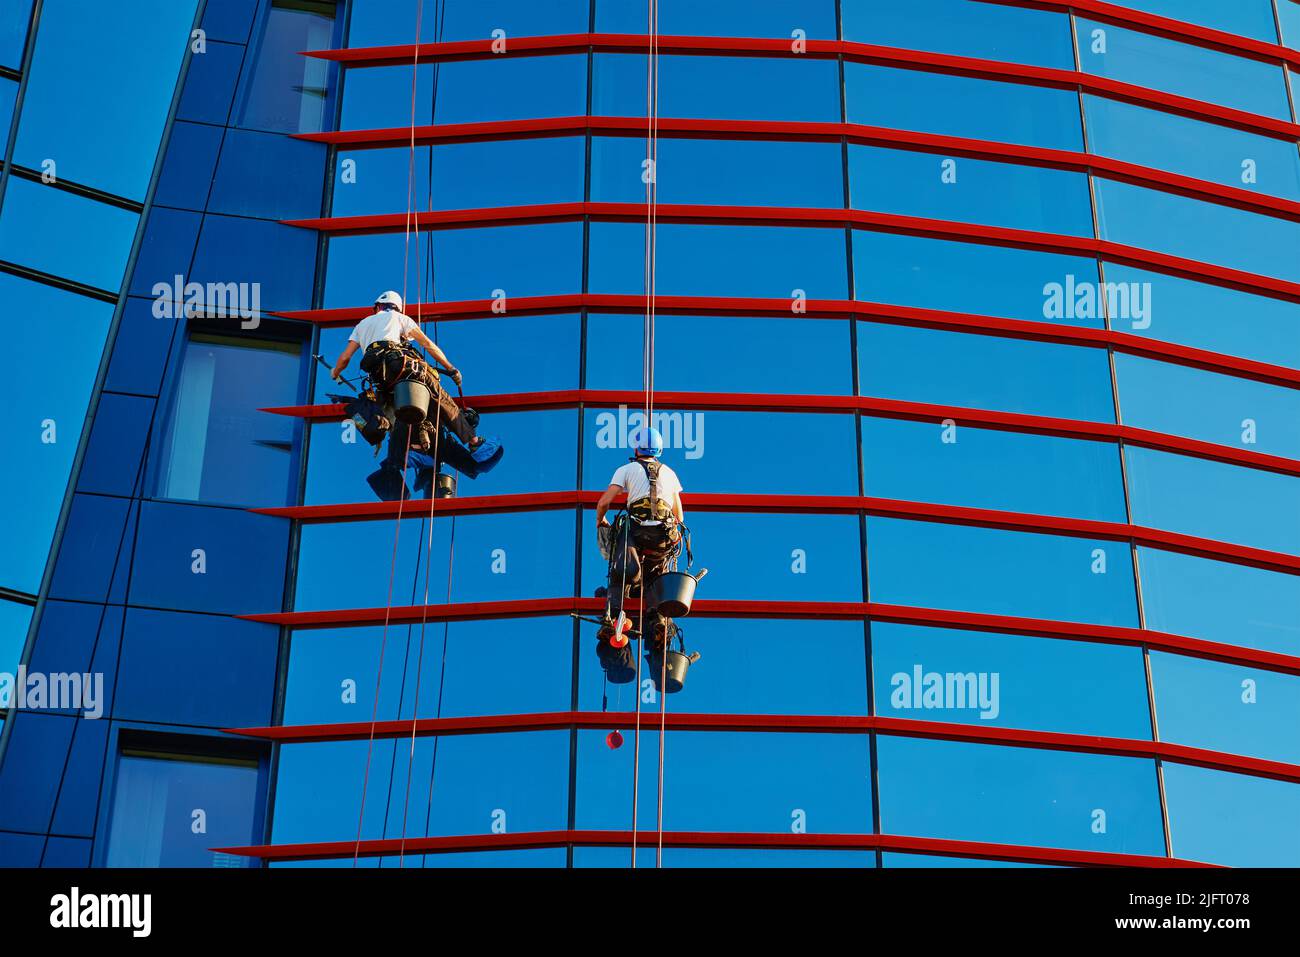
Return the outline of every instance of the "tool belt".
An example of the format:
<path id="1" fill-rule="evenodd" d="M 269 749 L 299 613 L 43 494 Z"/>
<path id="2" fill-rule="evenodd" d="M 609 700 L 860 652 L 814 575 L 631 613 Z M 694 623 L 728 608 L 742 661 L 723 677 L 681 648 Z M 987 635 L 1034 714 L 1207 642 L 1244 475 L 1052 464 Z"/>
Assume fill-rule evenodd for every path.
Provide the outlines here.
<path id="1" fill-rule="evenodd" d="M 407 379 L 415 379 L 431 386 L 438 386 L 439 375 L 436 369 L 419 355 L 412 346 L 387 340 L 377 340 L 366 349 L 360 362 L 360 367 L 377 387 L 386 392 L 391 392 L 397 382 Z"/>

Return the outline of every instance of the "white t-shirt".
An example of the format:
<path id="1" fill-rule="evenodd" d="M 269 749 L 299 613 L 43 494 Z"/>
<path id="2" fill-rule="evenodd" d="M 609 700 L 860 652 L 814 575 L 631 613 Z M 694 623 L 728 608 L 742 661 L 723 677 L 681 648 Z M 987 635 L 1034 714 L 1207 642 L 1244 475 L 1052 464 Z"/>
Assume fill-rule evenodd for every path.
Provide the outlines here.
<path id="1" fill-rule="evenodd" d="M 414 320 L 396 309 L 385 309 L 368 316 L 357 325 L 349 337 L 349 341 L 357 342 L 363 353 L 374 342 L 383 340 L 399 343 L 411 337 L 413 331 L 418 328 Z"/>
<path id="2" fill-rule="evenodd" d="M 641 465 L 634 461 L 621 466 L 613 475 L 609 482 L 628 491 L 628 505 L 650 496 L 649 479 Z M 661 463 L 659 468 L 657 484 L 659 498 L 671 506 L 676 504 L 677 496 L 683 489 L 675 472 L 669 467 Z"/>

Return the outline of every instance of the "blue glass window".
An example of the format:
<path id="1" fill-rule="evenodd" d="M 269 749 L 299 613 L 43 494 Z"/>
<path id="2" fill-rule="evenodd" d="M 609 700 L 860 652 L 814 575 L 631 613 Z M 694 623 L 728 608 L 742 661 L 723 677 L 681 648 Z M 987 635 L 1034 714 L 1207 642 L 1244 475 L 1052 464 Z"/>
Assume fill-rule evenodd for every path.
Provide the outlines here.
<path id="1" fill-rule="evenodd" d="M 12 674 L 16 671 L 25 643 L 33 611 L 33 605 L 0 599 L 0 671 Z"/>
<path id="2" fill-rule="evenodd" d="M 238 124 L 242 127 L 291 133 L 320 131 L 326 124 L 326 108 L 329 82 L 333 69 L 328 61 L 302 55 L 302 51 L 324 49 L 332 46 L 336 5 L 332 0 L 272 0 L 250 63 L 251 78 L 246 87 Z"/>
<path id="3" fill-rule="evenodd" d="M 1300 677 L 1171 654 L 1151 652 L 1151 670 L 1161 739 L 1181 744 L 1295 764 L 1300 763 L 1300 743 L 1293 732 L 1300 723 Z"/>
<path id="4" fill-rule="evenodd" d="M 915 0 L 903 5 L 885 0 L 843 0 L 844 39 L 871 44 L 1068 69 L 1074 66 L 1069 19 L 1061 13 L 984 3 L 977 0 Z"/>
<path id="5" fill-rule="evenodd" d="M 352 4 L 348 41 L 350 47 L 395 45 L 415 42 L 417 15 L 420 21 L 420 41 L 426 43 L 489 38 L 494 29 L 504 29 L 507 38 L 522 36 L 585 33 L 588 29 L 590 0 L 550 0 L 543 4 L 519 0 L 420 0 L 423 10 L 417 10 L 416 0 L 359 0 Z"/>
<path id="6" fill-rule="evenodd" d="M 1090 237 L 1093 231 L 1087 178 L 1080 173 L 974 159 L 947 157 L 941 154 L 855 145 L 849 147 L 852 208 L 902 215 Z"/>
<path id="7" fill-rule="evenodd" d="M 32 0 L 15 0 L 0 11 L 0 65 L 7 66 L 16 69 L 20 68 L 25 48 L 32 5 Z"/>
<path id="8" fill-rule="evenodd" d="M 115 663 L 113 718 L 216 728 L 260 726 L 272 723 L 277 627 L 230 619 L 221 615 L 177 613 L 129 607 L 125 617 L 120 655 Z M 284 581 L 280 562 L 257 563 L 274 569 L 280 582 Z M 248 605 L 237 599 L 220 603 L 249 611 Z M 224 574 L 227 589 L 234 574 Z M 183 567 L 184 551 L 175 564 Z M 181 577 L 173 572 L 169 577 L 174 582 Z M 283 537 L 277 551 L 283 555 Z"/>
<path id="9" fill-rule="evenodd" d="M 574 511 L 558 510 L 435 518 L 430 561 L 426 562 L 429 532 L 421 519 L 404 519 L 399 535 L 392 520 L 302 526 L 295 605 L 298 610 L 386 607 L 391 563 L 369 563 L 345 591 L 337 587 L 338 556 L 352 554 L 393 555 L 395 535 L 398 547 L 392 594 L 422 594 L 426 564 L 431 582 L 429 594 L 447 601 L 448 555 L 452 554 L 451 602 L 464 602 L 556 597 L 573 594 Z M 456 536 L 453 551 L 450 540 L 453 522 Z"/>
<path id="10" fill-rule="evenodd" d="M 227 133 L 213 182 L 208 208 L 210 212 L 270 219 L 289 219 L 314 217 L 320 215 L 322 202 L 322 182 L 327 150 L 322 145 L 298 140 L 284 136 L 231 129 Z"/>
<path id="11" fill-rule="evenodd" d="M 808 833 L 870 833 L 872 829 L 869 742 L 865 734 L 723 733 L 670 731 L 664 745 L 667 758 L 663 809 L 664 829 L 678 831 L 789 832 L 800 811 Z M 633 749 L 627 745 L 615 751 L 607 747 L 603 730 L 578 732 L 577 791 L 577 827 L 581 829 L 628 829 L 630 822 Z M 642 730 L 639 775 L 642 789 L 656 777 L 658 732 Z M 638 826 L 655 829 L 656 802 L 642 795 Z"/>
<path id="12" fill-rule="evenodd" d="M 1081 70 L 1088 73 L 1240 110 L 1290 120 L 1290 112 L 1284 76 L 1279 66 L 1194 45 L 1079 18 L 1076 22 Z"/>
<path id="13" fill-rule="evenodd" d="M 706 5 L 684 0 L 660 0 L 658 13 L 660 35 L 771 37 L 789 38 L 794 29 L 803 29 L 809 38 L 835 38 L 835 6 L 832 0 L 803 0 L 794 11 L 788 0 L 714 0 Z M 597 32 L 643 34 L 647 33 L 647 5 L 645 0 L 595 0 Z"/>
<path id="14" fill-rule="evenodd" d="M 417 71 L 415 122 L 419 125 L 434 122 L 444 124 L 577 115 L 585 115 L 587 64 L 586 55 L 557 55 L 421 64 Z M 408 128 L 411 122 L 411 66 L 386 66 L 349 69 L 344 81 L 341 129 Z"/>
<path id="15" fill-rule="evenodd" d="M 690 139 L 661 137 L 657 146 L 657 202 L 668 204 L 685 204 L 835 208 L 844 206 L 842 151 L 837 143 Z M 591 164 L 593 202 L 645 202 L 644 166 L 647 156 L 644 137 L 594 137 Z"/>
<path id="16" fill-rule="evenodd" d="M 861 393 L 874 397 L 1103 422 L 1114 422 L 1114 408 L 1110 393 L 1110 372 L 1106 350 L 1101 349 L 870 322 L 858 324 L 858 352 Z"/>
<path id="17" fill-rule="evenodd" d="M 1281 37 L 1284 44 L 1293 49 L 1300 49 L 1300 4 L 1293 0 L 1277 0 L 1276 7 L 1281 29 Z M 1292 70 L 1293 90 L 1295 77 Z"/>
<path id="18" fill-rule="evenodd" d="M 1281 365 L 1300 367 L 1300 340 L 1293 331 L 1300 318 L 1300 307 L 1295 303 L 1106 262 L 1106 280 L 1128 290 L 1129 310 L 1110 308 L 1110 326 L 1119 331 Z M 1140 316 L 1131 306 L 1139 301 L 1143 305 Z M 1230 323 L 1222 320 L 1228 315 L 1234 318 Z"/>
<path id="19" fill-rule="evenodd" d="M 18 395 L 41 395 L 41 399 L 0 434 L 0 459 L 23 466 L 0 469 L 0 497 L 23 507 L 11 509 L 6 522 L 6 535 L 0 549 L 0 585 L 35 594 L 38 590 L 102 353 L 114 306 L 0 272 L 0 308 L 6 315 L 19 316 L 29 311 L 33 302 L 42 302 L 78 342 L 77 348 L 65 350 L 60 361 L 60 388 L 52 389 L 39 363 L 15 362 L 9 365 L 9 385 Z M 10 182 L 9 197 L 19 181 Z"/>
<path id="20" fill-rule="evenodd" d="M 174 289 L 177 276 L 187 276 L 192 264 L 202 217 L 201 213 L 159 206 L 150 212 L 143 239 L 131 274 L 130 293 L 139 296 L 158 296 L 160 291 L 156 287 L 160 282 L 165 289 Z M 155 328 L 163 328 L 161 321 Z"/>
<path id="21" fill-rule="evenodd" d="M 727 316 L 685 316 L 657 314 L 655 386 L 664 391 L 752 393 L 760 394 L 847 395 L 853 390 L 848 321 L 798 318 Z M 644 315 L 592 315 L 588 317 L 586 383 L 590 389 L 636 389 L 641 386 Z M 726 362 L 716 361 L 721 354 L 728 357 Z M 689 341 L 688 350 L 679 346 Z"/>
<path id="22" fill-rule="evenodd" d="M 262 311 L 309 308 L 316 265 L 317 236 L 314 232 L 263 220 L 209 214 L 204 217 L 192 272 L 186 279 L 207 285 L 211 283 L 228 284 L 235 282 L 245 284 L 250 297 L 256 292 Z"/>
<path id="23" fill-rule="evenodd" d="M 908 719 L 1147 739 L 1151 733 L 1144 665 L 1140 648 L 980 632 L 873 622 L 871 628 L 876 711 L 879 715 Z"/>
<path id="24" fill-rule="evenodd" d="M 853 416 L 842 414 L 788 413 L 655 409 L 652 420 L 663 436 L 665 445 L 664 461 L 673 467 L 681 479 L 688 510 L 690 492 L 769 494 L 857 495 L 857 476 L 853 461 L 855 441 Z M 604 490 L 615 470 L 630 459 L 632 433 L 645 420 L 642 411 L 625 409 L 587 410 L 584 425 L 584 487 Z M 774 431 L 798 437 L 797 441 L 819 449 L 823 468 L 803 470 L 758 468 L 747 474 L 742 484 L 737 481 L 736 462 L 755 459 Z"/>
<path id="25" fill-rule="evenodd" d="M 194 17 L 197 0 L 141 0 L 127 9 L 83 0 L 47 0 L 43 4 L 14 155 L 15 162 L 39 170 L 47 159 L 56 160 L 58 177 L 138 200 L 144 199 Z M 105 50 L 149 50 L 148 56 L 120 56 L 115 59 L 112 83 L 101 82 Z"/>
<path id="26" fill-rule="evenodd" d="M 1300 481 L 1298 477 L 1127 445 L 1125 450 L 1132 516 L 1135 523 L 1206 538 L 1300 555 Z"/>
<path id="27" fill-rule="evenodd" d="M 444 144 L 434 148 L 417 146 L 414 167 L 414 207 L 418 209 L 466 209 L 581 201 L 583 194 L 584 140 L 570 136 L 521 140 Z M 411 202 L 407 192 L 412 177 L 409 147 L 339 152 L 335 168 L 332 216 L 403 213 Z"/>
<path id="28" fill-rule="evenodd" d="M 569 733 L 562 731 L 416 738 L 413 756 L 410 740 L 376 740 L 372 748 L 361 838 L 490 833 L 495 825 L 514 831 L 562 830 L 566 827 Z M 287 745 L 281 748 L 276 787 L 272 839 L 274 843 L 350 840 L 357 834 L 367 762 L 368 741 Z M 318 799 L 327 792 L 330 801 Z"/>
<path id="29" fill-rule="evenodd" d="M 1086 93 L 1083 98 L 1090 151 L 1096 154 L 1217 183 L 1291 199 L 1300 199 L 1300 156 L 1292 142 L 1172 114 Z"/>
<path id="30" fill-rule="evenodd" d="M 1094 179 L 1099 233 L 1102 239 L 1262 275 L 1300 282 L 1300 268 L 1291 252 L 1300 242 L 1300 223 L 1100 178 Z"/>
<path id="31" fill-rule="evenodd" d="M 1207 559 L 1140 546 L 1137 559 L 1142 579 L 1145 625 L 1153 630 L 1300 656 L 1300 576 Z"/>
<path id="32" fill-rule="evenodd" d="M 1099 328 L 1104 325 L 1103 310 L 1097 291 L 1097 261 L 1080 257 L 990 245 L 887 234 L 855 228 L 852 234 L 855 290 L 859 300 L 950 311 Z"/>
<path id="33" fill-rule="evenodd" d="M 262 407 L 294 404 L 302 391 L 303 364 L 301 343 L 239 336 L 192 333 L 184 351 L 172 406 L 156 461 L 158 495 L 170 499 L 264 506 L 286 504 L 293 472 L 296 420 L 257 411 Z"/>
<path id="34" fill-rule="evenodd" d="M 385 288 L 405 293 L 404 299 L 413 302 L 422 297 L 437 301 L 488 300 L 499 288 L 506 297 L 506 311 L 512 298 L 571 294 L 581 291 L 581 223 L 556 223 L 525 226 L 459 229 L 428 234 L 412 242 L 411 262 L 406 277 L 402 274 L 405 240 L 402 233 L 330 238 L 325 281 L 325 307 L 345 307 L 371 304 L 377 294 Z M 432 256 L 437 265 L 435 285 L 421 279 L 432 236 Z M 305 296 L 293 308 L 304 308 Z"/>
<path id="35" fill-rule="evenodd" d="M 216 163 L 225 131 L 221 128 L 178 120 L 173 125 L 154 199 L 156 204 L 195 210 L 204 210 L 211 187 Z"/>
<path id="36" fill-rule="evenodd" d="M 256 760 L 228 758 L 216 760 L 190 755 L 124 748 L 117 761 L 105 864 L 110 867 L 251 867 L 255 860 L 218 855 L 208 848 L 257 843 L 255 827 L 258 821 L 258 766 Z M 196 834 L 194 812 L 202 811 L 207 826 Z"/>
<path id="37" fill-rule="evenodd" d="M 166 363 L 173 341 L 176 319 L 156 318 L 153 314 L 154 300 L 130 297 L 127 302 L 116 332 L 105 388 L 111 391 L 151 396 L 158 394 Z"/>
<path id="38" fill-rule="evenodd" d="M 1083 149 L 1082 131 L 1077 94 L 1073 91 L 858 63 L 844 63 L 848 121 L 868 125 L 1070 150 Z"/>
<path id="39" fill-rule="evenodd" d="M 870 516 L 867 521 L 868 576 L 872 601 L 1015 616 L 1136 627 L 1138 623 L 1130 549 L 1126 543 Z"/>
<path id="40" fill-rule="evenodd" d="M 134 543 L 137 551 L 130 583 L 129 603 L 150 608 L 169 608 L 225 614 L 242 614 L 277 610 L 282 604 L 285 557 L 289 531 L 286 520 L 250 513 L 241 509 L 219 509 L 176 503 L 148 501 L 143 504 Z"/>
<path id="41" fill-rule="evenodd" d="M 794 298 L 798 289 L 809 299 L 834 299 L 847 297 L 847 280 L 842 229 L 749 226 L 659 224 L 657 228 L 657 290 L 660 295 Z M 644 225 L 635 223 L 592 223 L 590 246 L 590 291 L 595 293 L 644 294 Z"/>
<path id="42" fill-rule="evenodd" d="M 202 23 L 202 27 L 210 38 L 240 43 L 246 42 L 249 38 L 256 10 L 261 0 L 226 0 L 226 2 L 209 4 L 205 7 Z"/>
<path id="43" fill-rule="evenodd" d="M 139 218 L 137 213 L 103 203 L 48 185 L 10 175 L 0 213 L 0 259 L 113 292 L 119 290 Z"/>
<path id="44" fill-rule="evenodd" d="M 378 687 L 378 720 L 410 718 L 417 705 L 420 718 L 535 713 L 569 710 L 571 689 L 573 622 L 568 616 L 556 617 L 416 624 L 389 627 L 386 639 L 382 627 L 338 628 L 298 631 L 293 634 L 283 723 L 310 724 L 370 720 Z M 501 648 L 519 637 L 521 627 L 528 631 L 528 667 L 517 667 L 502 661 Z M 424 595 L 409 590 L 394 599 L 403 603 L 420 603 Z M 431 593 L 430 602 L 445 601 L 445 590 Z"/>
<path id="45" fill-rule="evenodd" d="M 206 123 L 224 127 L 231 114 L 235 91 L 245 57 L 246 51 L 244 45 L 214 41 L 208 41 L 205 53 L 191 57 L 177 114 L 179 119 Z"/>
<path id="46" fill-rule="evenodd" d="M 0 155 L 4 155 L 7 150 L 10 129 L 13 117 L 13 112 L 18 89 L 18 82 L 0 76 Z"/>
<path id="47" fill-rule="evenodd" d="M 1272 43 L 1278 41 L 1269 0 L 1126 0 L 1123 6 L 1188 23 L 1197 24 L 1219 30 Z M 1279 8 L 1294 4 L 1294 0 L 1279 0 Z"/>
<path id="48" fill-rule="evenodd" d="M 1236 867 L 1295 867 L 1300 861 L 1300 829 L 1288 825 L 1300 816 L 1300 786 L 1292 783 L 1165 762 L 1163 776 L 1172 843 L 1176 857 Z"/>
<path id="49" fill-rule="evenodd" d="M 879 735 L 878 750 L 882 831 L 894 834 L 1164 856 L 1165 850 L 1155 763 L 1133 758 L 897 737 Z"/>
<path id="50" fill-rule="evenodd" d="M 864 485 L 868 496 L 1037 514 L 1122 522 L 1125 514 L 1119 456 L 1115 443 L 962 426 L 959 416 L 955 429 L 936 422 L 921 422 L 864 416 L 862 422 Z"/>
<path id="51" fill-rule="evenodd" d="M 784 120 L 839 122 L 839 69 L 834 60 L 797 57 L 722 57 L 660 54 L 658 105 L 660 115 L 684 118 Z M 647 57 L 625 53 L 598 53 L 594 55 L 592 114 L 604 116 L 645 116 Z"/>
<path id="52" fill-rule="evenodd" d="M 1115 367 L 1121 410 L 1126 424 L 1248 450 L 1300 460 L 1300 391 L 1116 352 Z"/>

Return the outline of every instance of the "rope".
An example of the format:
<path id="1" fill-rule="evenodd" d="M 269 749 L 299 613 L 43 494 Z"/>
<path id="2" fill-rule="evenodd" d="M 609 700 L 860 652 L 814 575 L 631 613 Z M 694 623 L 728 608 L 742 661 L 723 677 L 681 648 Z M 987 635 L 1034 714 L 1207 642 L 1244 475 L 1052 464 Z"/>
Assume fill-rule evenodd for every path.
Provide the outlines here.
<path id="1" fill-rule="evenodd" d="M 431 563 L 437 490 L 435 486 L 441 435 L 442 402 L 438 401 L 434 422 L 432 455 L 434 475 L 430 479 L 427 545 L 425 552 L 424 584 L 411 730 L 398 867 L 404 868 L 410 792 L 413 773 L 423 660 L 428 612 Z M 433 238 L 431 233 L 426 239 L 426 270 L 421 270 L 417 282 L 417 294 L 420 300 L 417 310 L 417 320 L 423 329 L 425 325 L 422 313 L 424 302 L 433 298 L 434 276 Z M 453 516 L 447 563 L 447 589 L 446 602 L 450 604 L 454 553 L 454 520 Z M 435 44 L 441 41 L 445 4 L 435 0 Z M 441 716 L 442 698 L 442 681 L 445 677 L 446 648 L 449 623 L 444 623 L 443 668 L 436 715 Z M 433 147 L 430 145 L 428 191 L 429 211 L 433 210 Z M 440 64 L 435 64 L 430 116 L 436 107 L 438 73 Z M 432 800 L 433 769 L 431 769 L 430 785 L 426 815 L 426 836 Z M 412 153 L 411 158 L 412 179 L 409 190 L 413 193 L 414 147 L 414 110 L 411 132 Z M 432 321 L 436 343 L 438 315 L 435 309 Z M 415 254 L 419 257 L 419 236 L 417 232 Z M 434 755 L 435 769 L 437 745 L 435 737 Z M 427 269 L 428 286 L 423 285 Z"/>
<path id="2" fill-rule="evenodd" d="M 647 9 L 648 56 L 647 61 L 647 111 L 646 150 L 649 167 L 646 179 L 646 222 L 644 252 L 644 279 L 646 295 L 646 306 L 643 337 L 643 377 L 645 393 L 644 410 L 644 427 L 648 429 L 653 425 L 654 393 L 656 283 L 657 252 L 658 106 L 659 46 L 658 27 L 658 0 L 648 0 Z M 637 686 L 634 740 L 633 803 L 631 866 L 635 869 L 638 835 L 639 787 L 639 761 L 641 721 L 641 654 L 637 655 Z M 645 634 L 645 616 L 647 595 L 646 580 L 643 570 L 639 619 L 643 652 L 651 641 Z M 663 726 L 667 721 L 661 719 L 659 770 L 659 842 L 662 846 L 662 806 Z M 661 710 L 665 707 L 664 684 L 661 680 L 659 691 Z"/>
<path id="3" fill-rule="evenodd" d="M 385 612 L 368 740 L 367 753 L 354 847 L 353 869 L 357 868 L 373 752 L 385 652 L 392 607 L 392 599 L 402 516 L 406 497 L 405 475 L 409 462 L 411 431 L 408 430 L 402 461 L 402 479 L 395 525 Z M 414 202 L 415 119 L 419 50 L 423 8 L 422 0 L 417 0 L 416 28 L 411 87 L 411 123 L 410 160 L 408 166 L 408 189 L 404 244 L 403 285 L 403 305 L 406 301 L 412 214 Z"/>
<path id="4" fill-rule="evenodd" d="M 410 446 L 409 433 L 403 457 L 403 482 L 399 500 L 390 569 L 389 582 L 379 659 L 370 726 L 366 761 L 354 851 L 353 868 L 357 866 L 373 750 L 385 650 L 392 605 L 393 586 L 402 515 L 405 499 L 405 464 L 409 454 Z"/>

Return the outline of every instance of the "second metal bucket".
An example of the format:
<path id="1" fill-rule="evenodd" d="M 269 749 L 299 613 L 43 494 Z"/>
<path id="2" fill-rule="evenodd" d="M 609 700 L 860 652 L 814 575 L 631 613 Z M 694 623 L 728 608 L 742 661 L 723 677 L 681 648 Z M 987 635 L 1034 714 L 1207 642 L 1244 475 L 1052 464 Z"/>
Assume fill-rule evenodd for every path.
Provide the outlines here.
<path id="1" fill-rule="evenodd" d="M 647 656 L 655 690 L 670 694 L 679 692 L 683 688 L 687 670 L 693 658 L 682 652 L 670 650 L 667 652 L 666 673 L 664 661 L 653 652 Z M 661 686 L 661 678 L 665 678 L 666 689 Z"/>
<path id="2" fill-rule="evenodd" d="M 394 404 L 396 417 L 404 423 L 415 425 L 424 421 L 427 416 L 432 396 L 430 390 L 424 383 L 411 379 L 405 379 L 398 382 L 394 389 Z"/>
<path id="3" fill-rule="evenodd" d="M 659 613 L 669 618 L 685 617 L 689 614 L 698 581 L 703 577 L 707 570 L 702 570 L 697 577 L 685 572 L 668 572 L 663 574 L 655 584 L 655 600 Z"/>

